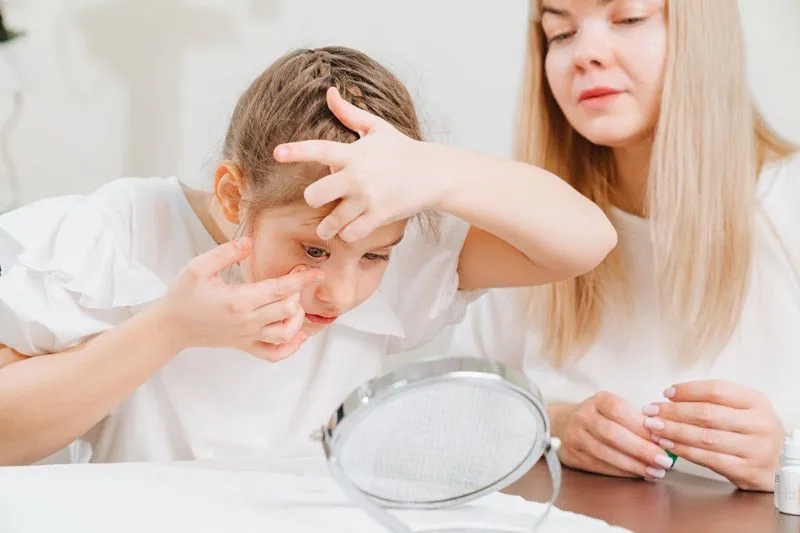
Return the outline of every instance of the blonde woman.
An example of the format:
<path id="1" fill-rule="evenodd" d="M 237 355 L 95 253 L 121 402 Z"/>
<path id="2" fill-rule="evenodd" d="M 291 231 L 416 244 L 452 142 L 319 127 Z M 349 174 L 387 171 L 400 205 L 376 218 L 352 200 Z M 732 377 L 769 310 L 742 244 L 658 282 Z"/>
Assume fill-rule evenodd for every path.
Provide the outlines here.
<path id="1" fill-rule="evenodd" d="M 563 439 L 562 462 L 575 468 L 616 476 L 663 478 L 672 464 L 664 449 L 681 457 L 675 468 L 726 478 L 741 489 L 770 491 L 785 431 L 800 424 L 800 178 L 797 149 L 770 130 L 755 110 L 748 88 L 739 15 L 733 0 L 534 0 L 518 144 L 519 158 L 561 176 L 608 212 L 618 231 L 620 245 L 596 271 L 537 290 L 496 291 L 476 302 L 455 334 L 453 353 L 494 357 L 524 368 L 547 397 L 556 435 Z"/>

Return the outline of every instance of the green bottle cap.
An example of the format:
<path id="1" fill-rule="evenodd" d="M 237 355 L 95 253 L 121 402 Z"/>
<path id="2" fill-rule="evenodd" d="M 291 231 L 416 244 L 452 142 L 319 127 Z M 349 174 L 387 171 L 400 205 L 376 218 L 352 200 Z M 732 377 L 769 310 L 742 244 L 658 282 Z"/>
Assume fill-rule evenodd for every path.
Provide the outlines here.
<path id="1" fill-rule="evenodd" d="M 678 459 L 678 456 L 673 453 L 670 451 L 665 449 L 666 454 L 672 459 L 672 466 L 674 466 Z"/>

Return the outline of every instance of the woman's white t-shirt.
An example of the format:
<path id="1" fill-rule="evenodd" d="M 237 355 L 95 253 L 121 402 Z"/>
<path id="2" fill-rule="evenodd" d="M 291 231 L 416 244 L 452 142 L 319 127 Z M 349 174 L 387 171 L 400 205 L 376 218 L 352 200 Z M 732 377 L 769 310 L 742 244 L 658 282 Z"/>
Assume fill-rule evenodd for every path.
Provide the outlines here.
<path id="1" fill-rule="evenodd" d="M 180 353 L 89 432 L 71 446 L 73 462 L 146 461 L 206 459 L 269 459 L 318 455 L 320 446 L 308 437 L 325 423 L 340 403 L 356 386 L 380 373 L 386 355 L 411 349 L 433 338 L 444 327 L 463 318 L 469 295 L 458 291 L 457 260 L 469 227 L 463 221 L 445 216 L 439 237 L 422 234 L 416 224 L 409 224 L 405 239 L 395 250 L 378 291 L 362 305 L 345 314 L 323 332 L 309 339 L 295 355 L 280 363 L 270 363 L 233 349 L 191 349 Z M 161 297 L 172 280 L 191 259 L 216 245 L 188 203 L 177 178 L 128 178 L 113 181 L 90 195 L 45 199 L 0 217 L 0 342 L 28 356 L 62 351 L 119 324 Z"/>
<path id="2" fill-rule="evenodd" d="M 540 389 L 547 402 L 578 403 L 601 391 L 612 391 L 638 408 L 654 401 L 665 401 L 661 392 L 671 385 L 691 380 L 714 379 L 728 380 L 762 392 L 769 397 L 787 430 L 800 426 L 800 154 L 765 168 L 760 177 L 758 191 L 764 216 L 760 217 L 751 286 L 739 327 L 725 349 L 718 357 L 685 364 L 671 346 L 659 314 L 653 253 L 648 221 L 617 211 L 612 214 L 634 296 L 635 314 L 631 317 L 606 316 L 597 340 L 582 357 L 570 360 L 564 368 L 556 369 L 548 358 L 541 356 L 544 333 L 542 316 L 525 316 L 525 293 L 518 289 L 493 290 L 470 306 L 465 320 L 455 328 L 451 349 L 452 354 L 494 358 L 522 369 Z M 675 467 L 697 473 L 712 474 L 680 460 Z"/>

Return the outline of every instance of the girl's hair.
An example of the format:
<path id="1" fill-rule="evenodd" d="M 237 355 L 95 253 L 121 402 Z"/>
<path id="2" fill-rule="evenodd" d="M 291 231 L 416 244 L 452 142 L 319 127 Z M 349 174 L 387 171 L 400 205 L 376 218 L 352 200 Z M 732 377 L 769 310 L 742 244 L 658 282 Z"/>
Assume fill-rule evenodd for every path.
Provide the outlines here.
<path id="1" fill-rule="evenodd" d="M 646 213 L 652 221 L 652 239 L 662 312 L 667 323 L 678 333 L 676 349 L 690 357 L 724 346 L 736 328 L 746 298 L 754 243 L 754 218 L 757 210 L 756 183 L 759 170 L 766 161 L 790 155 L 796 148 L 773 132 L 755 109 L 747 84 L 744 47 L 737 4 L 729 0 L 674 0 L 668 8 L 668 57 L 665 69 L 659 122 L 655 134 L 649 177 Z M 541 0 L 532 0 L 516 157 L 557 174 L 608 212 L 616 176 L 611 149 L 591 143 L 572 128 L 554 99 L 546 79 L 544 64 L 547 47 L 541 24 Z M 546 302 L 547 330 L 544 347 L 559 365 L 572 354 L 583 352 L 597 338 L 604 309 L 618 299 L 630 311 L 632 305 L 619 246 L 596 271 L 534 291 L 530 304 Z"/>
<path id="2" fill-rule="evenodd" d="M 302 201 L 304 188 L 329 173 L 327 168 L 317 164 L 279 164 L 273 157 L 274 147 L 283 143 L 313 139 L 350 143 L 358 139 L 358 135 L 344 126 L 327 107 L 326 96 L 327 88 L 336 87 L 344 99 L 388 122 L 405 135 L 416 140 L 422 140 L 422 133 L 411 96 L 398 78 L 377 62 L 361 52 L 343 47 L 294 50 L 278 59 L 249 86 L 238 100 L 224 143 L 222 157 L 237 164 L 242 171 L 246 185 L 247 225 L 252 227 L 255 218 L 263 209 L 283 206 Z"/>

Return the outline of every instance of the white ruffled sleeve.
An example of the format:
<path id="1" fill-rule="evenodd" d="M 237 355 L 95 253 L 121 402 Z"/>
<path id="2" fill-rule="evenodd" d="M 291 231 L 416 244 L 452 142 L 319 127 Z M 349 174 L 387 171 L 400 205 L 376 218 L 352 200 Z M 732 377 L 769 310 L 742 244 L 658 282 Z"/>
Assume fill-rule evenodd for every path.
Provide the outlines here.
<path id="1" fill-rule="evenodd" d="M 156 299 L 164 293 L 165 285 L 155 274 L 131 259 L 129 227 L 118 213 L 90 197 L 67 196 L 39 201 L 0 217 L 0 342 L 26 355 L 36 355 L 63 351 L 119 324 L 131 316 L 131 308 Z"/>
<path id="2" fill-rule="evenodd" d="M 402 324 L 404 336 L 391 338 L 389 345 L 389 354 L 413 349 L 433 339 L 446 327 L 459 322 L 464 318 L 468 304 L 481 295 L 484 291 L 460 291 L 457 269 L 460 253 L 471 225 L 458 218 L 446 215 L 441 218 L 437 235 L 425 231 L 415 221 L 409 224 L 403 244 L 392 256 L 386 282 L 381 287 L 381 292 L 391 300 L 393 309 Z"/>

